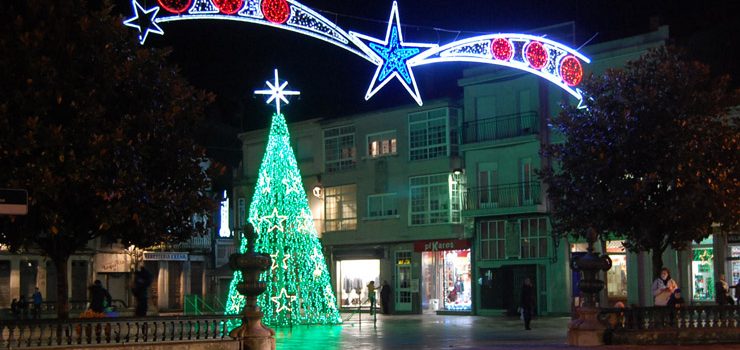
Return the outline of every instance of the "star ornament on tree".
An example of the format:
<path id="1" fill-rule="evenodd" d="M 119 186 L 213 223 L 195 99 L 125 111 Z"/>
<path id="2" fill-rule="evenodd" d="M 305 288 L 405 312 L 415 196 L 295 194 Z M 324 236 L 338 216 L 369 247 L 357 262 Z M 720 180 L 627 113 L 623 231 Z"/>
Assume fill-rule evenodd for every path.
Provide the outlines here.
<path id="1" fill-rule="evenodd" d="M 287 294 L 286 288 L 283 288 L 278 295 L 270 298 L 275 304 L 276 308 L 275 312 L 278 313 L 285 309 L 285 310 L 292 311 L 290 305 L 296 298 L 296 296 Z M 283 297 L 287 299 L 286 303 L 281 305 L 280 299 Z"/>
<path id="2" fill-rule="evenodd" d="M 437 47 L 437 44 L 407 43 L 403 41 L 397 4 L 394 0 L 384 41 L 368 36 L 354 32 L 349 33 L 359 47 L 375 61 L 377 68 L 364 99 L 368 100 L 391 80 L 396 77 L 412 97 L 421 107 L 423 103 L 411 68 L 414 64 L 413 58 L 428 49 Z"/>
<path id="3" fill-rule="evenodd" d="M 163 31 L 156 22 L 156 17 L 160 8 L 156 6 L 147 10 L 136 0 L 132 0 L 132 6 L 134 9 L 134 17 L 132 17 L 123 22 L 124 25 L 137 29 L 139 32 L 139 36 L 140 44 L 143 45 L 149 33 L 153 33 L 163 35 Z"/>
<path id="4" fill-rule="evenodd" d="M 290 103 L 289 102 L 286 96 L 291 95 L 300 95 L 299 91 L 284 90 L 287 86 L 288 82 L 286 81 L 281 84 L 278 77 L 278 71 L 276 68 L 274 71 L 274 84 L 269 81 L 265 81 L 269 89 L 263 90 L 258 90 L 254 91 L 255 94 L 264 95 L 270 95 L 267 101 L 268 104 L 275 101 L 277 114 L 280 114 L 280 105 L 282 100 L 286 105 Z"/>
<path id="5" fill-rule="evenodd" d="M 271 215 L 265 216 L 259 219 L 262 222 L 266 222 L 268 226 L 267 228 L 267 232 L 270 232 L 276 229 L 280 231 L 280 232 L 284 232 L 284 227 L 283 223 L 287 220 L 288 217 L 283 215 L 279 215 L 277 208 L 273 208 L 273 211 Z"/>

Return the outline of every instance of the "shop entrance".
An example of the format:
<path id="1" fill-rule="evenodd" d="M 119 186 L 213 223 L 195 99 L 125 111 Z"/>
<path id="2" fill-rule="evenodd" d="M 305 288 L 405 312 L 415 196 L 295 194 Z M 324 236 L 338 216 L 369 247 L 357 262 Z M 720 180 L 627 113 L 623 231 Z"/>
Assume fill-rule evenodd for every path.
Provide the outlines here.
<path id="1" fill-rule="evenodd" d="M 407 312 L 412 310 L 412 278 L 411 263 L 412 253 L 409 251 L 398 251 L 395 253 L 396 259 L 396 284 L 395 311 Z"/>
<path id="2" fill-rule="evenodd" d="M 422 310 L 426 312 L 447 311 L 471 311 L 472 307 L 471 290 L 471 272 L 470 249 L 463 249 L 459 250 L 451 250 L 422 252 L 422 274 L 423 278 L 422 299 Z"/>
<path id="3" fill-rule="evenodd" d="M 380 271 L 380 259 L 366 259 L 364 260 L 341 260 L 336 262 L 337 278 L 337 294 L 341 308 L 347 308 L 370 307 L 370 302 L 368 298 L 367 284 L 371 281 L 375 281 L 376 288 L 380 287 L 379 279 Z M 379 300 L 379 291 L 376 291 L 376 300 Z"/>
<path id="4" fill-rule="evenodd" d="M 525 278 L 529 277 L 535 286 L 535 290 L 540 290 L 537 269 L 537 265 L 511 265 L 498 268 L 483 268 L 479 271 L 481 278 L 481 291 L 480 296 L 482 309 L 503 309 L 510 315 L 517 315 L 517 309 L 521 303 L 521 289 Z"/>

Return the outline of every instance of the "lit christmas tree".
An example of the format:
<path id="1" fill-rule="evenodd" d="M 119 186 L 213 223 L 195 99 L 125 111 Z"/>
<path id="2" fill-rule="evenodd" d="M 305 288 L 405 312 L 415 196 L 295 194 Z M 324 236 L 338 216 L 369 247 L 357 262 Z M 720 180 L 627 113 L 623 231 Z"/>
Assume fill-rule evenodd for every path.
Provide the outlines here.
<path id="1" fill-rule="evenodd" d="M 250 207 L 248 219 L 256 231 L 255 252 L 270 254 L 273 266 L 259 278 L 267 283 L 267 290 L 258 297 L 258 305 L 264 313 L 263 323 L 274 326 L 282 326 L 294 324 L 337 324 L 341 322 L 320 242 L 315 228 L 295 156 L 290 144 L 289 132 L 284 117 L 280 112 L 280 101 L 288 102 L 284 95 L 297 95 L 298 92 L 284 90 L 287 83 L 280 84 L 275 70 L 275 84 L 267 83 L 271 90 L 259 90 L 257 94 L 271 94 L 268 103 L 275 100 L 278 112 L 273 117 L 266 149 L 259 171 L 257 182 Z M 225 314 L 240 314 L 246 300 L 235 288 L 242 279 L 241 272 L 235 271 L 230 287 Z M 246 252 L 246 239 L 242 236 L 240 252 Z"/>

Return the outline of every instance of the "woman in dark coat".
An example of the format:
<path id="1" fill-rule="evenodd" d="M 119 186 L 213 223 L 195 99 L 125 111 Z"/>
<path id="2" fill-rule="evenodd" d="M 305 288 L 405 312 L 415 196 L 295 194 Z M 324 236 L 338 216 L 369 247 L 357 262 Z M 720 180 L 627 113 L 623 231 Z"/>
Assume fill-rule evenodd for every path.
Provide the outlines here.
<path id="1" fill-rule="evenodd" d="M 390 286 L 387 281 L 384 281 L 380 292 L 381 304 L 383 314 L 389 314 L 390 312 L 391 295 L 392 291 Z"/>
<path id="2" fill-rule="evenodd" d="M 531 330 L 530 324 L 532 316 L 535 306 L 535 291 L 530 278 L 525 278 L 522 288 L 521 293 L 521 301 L 522 313 L 526 330 Z"/>

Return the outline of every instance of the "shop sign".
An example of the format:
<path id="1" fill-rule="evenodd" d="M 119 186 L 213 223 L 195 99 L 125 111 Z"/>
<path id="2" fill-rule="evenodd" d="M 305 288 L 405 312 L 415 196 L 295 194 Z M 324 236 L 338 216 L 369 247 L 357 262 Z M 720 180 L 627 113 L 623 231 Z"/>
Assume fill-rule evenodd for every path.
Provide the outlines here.
<path id="1" fill-rule="evenodd" d="M 97 253 L 95 256 L 95 264 L 97 272 L 102 273 L 110 273 L 129 272 L 130 266 L 129 261 L 129 257 L 127 254 L 113 253 Z"/>
<path id="2" fill-rule="evenodd" d="M 727 242 L 730 243 L 740 243 L 740 234 L 728 234 L 727 238 Z"/>
<path id="3" fill-rule="evenodd" d="M 460 240 L 448 239 L 446 240 L 432 240 L 418 241 L 414 242 L 414 250 L 417 252 L 431 251 L 450 250 L 454 250 L 469 249 L 471 245 L 469 240 Z"/>
<path id="4" fill-rule="evenodd" d="M 188 252 L 143 252 L 144 260 L 171 261 L 188 261 Z"/>

